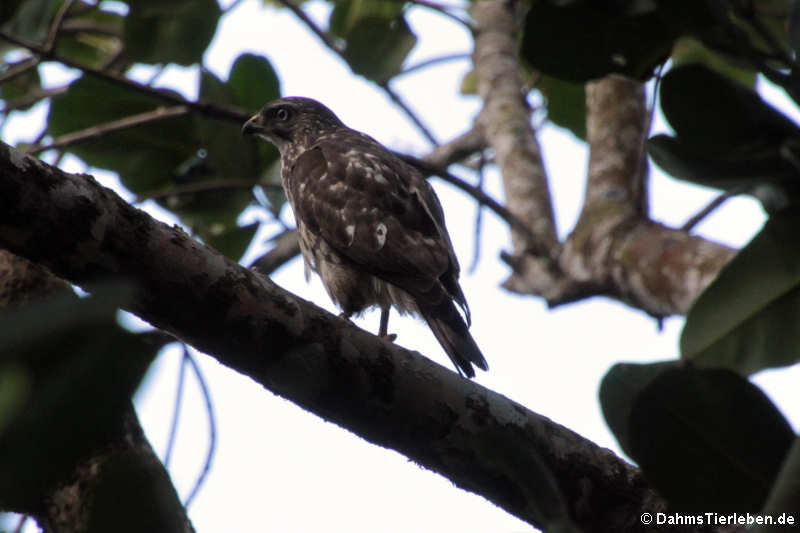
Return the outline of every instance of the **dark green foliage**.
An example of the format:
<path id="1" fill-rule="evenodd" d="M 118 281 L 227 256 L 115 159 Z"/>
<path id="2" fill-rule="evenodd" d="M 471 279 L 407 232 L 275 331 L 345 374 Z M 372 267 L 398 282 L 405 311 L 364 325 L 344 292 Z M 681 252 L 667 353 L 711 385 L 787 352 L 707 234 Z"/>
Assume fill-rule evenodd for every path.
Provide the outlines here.
<path id="1" fill-rule="evenodd" d="M 0 508 L 35 511 L 29 506 L 57 482 L 65 480 L 79 460 L 92 453 L 116 428 L 121 412 L 128 407 L 131 396 L 161 345 L 150 341 L 147 336 L 130 333 L 118 326 L 115 309 L 131 295 L 126 287 L 117 285 L 98 289 L 92 297 L 80 300 L 71 295 L 58 297 L 0 317 L 0 466 Z"/>
<path id="2" fill-rule="evenodd" d="M 674 41 L 690 29 L 707 25 L 709 18 L 701 2 L 683 0 L 675 2 L 629 2 L 594 2 L 590 0 L 577 0 L 566 2 L 542 0 L 533 3 L 526 18 L 521 51 L 523 58 L 536 69 L 563 80 L 581 82 L 601 77 L 610 73 L 617 73 L 640 79 L 651 77 L 656 67 L 668 58 Z"/>
<path id="3" fill-rule="evenodd" d="M 726 369 L 698 369 L 691 366 L 669 362 L 652 364 L 617 364 L 606 375 L 600 388 L 600 399 L 606 419 L 626 453 L 636 461 L 646 477 L 668 500 L 676 510 L 687 513 L 705 513 L 758 512 L 764 504 L 794 438 L 791 427 L 778 410 L 759 389 L 737 374 Z"/>
<path id="4" fill-rule="evenodd" d="M 406 57 L 416 43 L 416 38 L 402 15 L 403 3 L 389 0 L 370 1 L 366 0 L 345 0 L 336 2 L 329 24 L 331 34 L 344 41 L 343 53 L 353 71 L 377 83 L 383 83 L 399 72 Z"/>
<path id="5" fill-rule="evenodd" d="M 157 0 L 137 0 L 129 2 L 130 10 L 125 20 L 124 37 L 126 45 L 126 53 L 131 61 L 146 63 L 175 63 L 183 65 L 190 65 L 198 62 L 213 38 L 221 12 L 216 0 L 175 0 L 168 2 Z"/>
<path id="6" fill-rule="evenodd" d="M 771 216 L 761 231 L 721 272 L 713 284 L 699 297 L 690 310 L 681 338 L 681 357 L 703 366 L 731 368 L 745 375 L 767 368 L 795 364 L 800 358 L 800 329 L 796 326 L 800 313 L 800 247 L 786 244 L 796 242 L 800 223 L 800 210 L 794 208 L 784 210 Z"/>

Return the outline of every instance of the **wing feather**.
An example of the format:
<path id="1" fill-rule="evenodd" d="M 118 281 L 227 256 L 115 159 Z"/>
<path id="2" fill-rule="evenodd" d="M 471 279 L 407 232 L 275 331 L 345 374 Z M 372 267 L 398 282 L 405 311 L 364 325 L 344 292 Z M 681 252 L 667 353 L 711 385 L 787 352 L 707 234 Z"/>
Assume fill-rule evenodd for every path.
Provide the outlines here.
<path id="1" fill-rule="evenodd" d="M 366 271 L 419 297 L 436 292 L 443 275 L 458 276 L 458 265 L 448 237 L 443 228 L 443 214 L 438 201 L 423 178 L 397 160 L 370 151 L 370 144 L 347 138 L 347 142 L 320 142 L 299 156 L 287 176 L 296 216 L 302 220 L 308 230 L 320 236 L 342 256 Z M 459 288 L 453 297 L 462 305 L 463 297 Z M 447 293 L 453 292 L 450 287 L 445 286 Z"/>

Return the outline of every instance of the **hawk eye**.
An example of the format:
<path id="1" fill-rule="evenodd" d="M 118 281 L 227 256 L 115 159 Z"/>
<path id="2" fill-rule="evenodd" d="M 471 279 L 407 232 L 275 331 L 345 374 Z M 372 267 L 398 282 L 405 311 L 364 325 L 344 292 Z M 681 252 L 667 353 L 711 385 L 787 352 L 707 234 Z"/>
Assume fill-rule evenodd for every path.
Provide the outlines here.
<path id="1" fill-rule="evenodd" d="M 276 112 L 276 118 L 281 121 L 285 121 L 288 120 L 290 114 L 288 110 L 285 108 L 279 108 Z"/>

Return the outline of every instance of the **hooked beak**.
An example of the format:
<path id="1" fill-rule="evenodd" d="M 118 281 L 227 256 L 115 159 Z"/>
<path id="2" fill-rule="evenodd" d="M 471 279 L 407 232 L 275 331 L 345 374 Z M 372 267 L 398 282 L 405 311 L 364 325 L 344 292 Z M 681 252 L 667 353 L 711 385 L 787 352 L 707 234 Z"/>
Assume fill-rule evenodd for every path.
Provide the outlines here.
<path id="1" fill-rule="evenodd" d="M 252 135 L 260 133 L 264 131 L 263 127 L 260 123 L 260 115 L 256 114 L 249 119 L 243 126 L 241 131 L 243 135 Z"/>

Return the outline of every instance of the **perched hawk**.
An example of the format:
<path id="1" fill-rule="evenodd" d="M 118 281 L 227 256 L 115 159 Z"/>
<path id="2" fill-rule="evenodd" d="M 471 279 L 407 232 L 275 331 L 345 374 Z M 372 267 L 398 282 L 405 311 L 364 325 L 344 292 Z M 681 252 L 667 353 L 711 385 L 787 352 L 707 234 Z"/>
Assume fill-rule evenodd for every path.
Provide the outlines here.
<path id="1" fill-rule="evenodd" d="M 243 134 L 254 134 L 276 145 L 281 153 L 282 184 L 295 215 L 302 253 L 307 267 L 319 274 L 329 295 L 347 318 L 376 305 L 381 309 L 380 335 L 386 337 L 389 309 L 392 305 L 402 313 L 412 313 L 423 317 L 458 370 L 470 378 L 474 376 L 473 364 L 484 370 L 488 369 L 487 363 L 468 330 L 471 315 L 458 281 L 459 267 L 444 221 L 442 208 L 432 188 L 418 171 L 398 158 L 371 137 L 348 128 L 326 106 L 310 98 L 290 97 L 269 102 L 243 126 Z M 464 311 L 466 323 L 455 307 L 454 302 Z"/>

